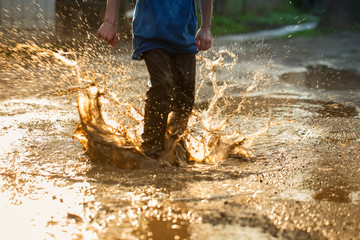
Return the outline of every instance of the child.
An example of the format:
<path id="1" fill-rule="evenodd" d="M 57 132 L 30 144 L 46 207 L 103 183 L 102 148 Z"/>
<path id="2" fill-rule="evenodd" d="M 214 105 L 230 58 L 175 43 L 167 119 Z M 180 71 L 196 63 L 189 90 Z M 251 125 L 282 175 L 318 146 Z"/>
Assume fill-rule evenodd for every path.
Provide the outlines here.
<path id="1" fill-rule="evenodd" d="M 150 76 L 150 86 L 146 94 L 142 150 L 148 156 L 154 159 L 158 159 L 164 147 L 166 130 L 168 129 L 168 134 L 173 138 L 180 136 L 186 129 L 189 117 L 194 106 L 195 82 L 195 54 L 199 51 L 205 51 L 209 49 L 212 41 L 210 32 L 212 9 L 212 0 L 200 0 L 201 20 L 201 27 L 197 32 L 197 24 L 195 0 L 137 0 L 133 22 L 133 44 L 134 50 L 132 58 L 139 60 L 144 59 Z M 107 0 L 107 6 L 104 21 L 98 31 L 98 37 L 106 41 L 109 45 L 114 46 L 117 39 L 116 28 L 117 11 L 120 0 Z M 168 116 L 172 111 L 169 121 Z"/>

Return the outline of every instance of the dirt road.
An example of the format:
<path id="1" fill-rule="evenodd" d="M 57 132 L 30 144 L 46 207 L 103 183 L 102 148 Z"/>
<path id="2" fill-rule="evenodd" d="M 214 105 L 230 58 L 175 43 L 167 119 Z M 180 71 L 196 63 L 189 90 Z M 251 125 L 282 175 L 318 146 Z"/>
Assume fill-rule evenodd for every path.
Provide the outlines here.
<path id="1" fill-rule="evenodd" d="M 358 113 L 360 106 L 360 34 L 344 33 L 320 37 L 238 42 L 217 39 L 212 52 L 199 55 L 214 60 L 223 55 L 225 65 L 237 58 L 236 65 L 217 67 L 216 82 L 219 87 L 224 86 L 223 99 L 218 106 L 222 112 L 219 121 L 237 109 L 240 103 L 242 107 L 227 126 L 228 131 L 241 131 L 244 136 L 255 139 L 251 150 L 252 160 L 230 158 L 211 164 L 196 164 L 184 168 L 172 167 L 129 171 L 94 165 L 83 155 L 80 144 L 70 137 L 79 121 L 74 90 L 78 85 L 76 72 L 43 53 L 17 50 L 6 54 L 4 48 L 1 55 L 0 156 L 0 239 L 274 239 L 360 239 L 360 121 Z M 78 54 L 84 59 L 92 59 L 81 66 L 84 79 L 98 79 L 117 102 L 127 102 L 142 108 L 147 81 L 144 63 L 130 61 L 129 45 L 125 45 L 100 53 L 88 49 Z M 197 110 L 206 109 L 215 91 L 210 79 L 206 79 L 198 94 Z M 110 103 L 107 116 L 122 120 Z M 262 136 L 255 135 L 268 126 L 270 119 L 272 124 Z M 199 74 L 206 72 L 205 68 L 199 70 Z"/>

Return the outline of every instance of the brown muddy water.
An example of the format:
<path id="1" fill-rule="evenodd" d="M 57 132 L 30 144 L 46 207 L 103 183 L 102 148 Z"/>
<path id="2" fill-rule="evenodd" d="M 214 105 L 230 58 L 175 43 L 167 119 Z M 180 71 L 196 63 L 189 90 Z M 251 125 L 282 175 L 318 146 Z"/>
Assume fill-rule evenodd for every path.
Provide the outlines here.
<path id="1" fill-rule="evenodd" d="M 106 122 L 113 127 L 127 126 L 136 146 L 142 125 L 135 118 L 140 117 L 148 79 L 144 63 L 129 61 L 131 53 L 127 44 L 120 45 L 113 50 L 90 43 L 75 51 L 52 51 L 29 44 L 15 46 L 1 45 L 0 166 L 0 239 L 360 239 L 360 122 L 358 113 L 360 105 L 359 76 L 360 51 L 358 34 L 340 34 L 323 37 L 241 42 L 234 42 L 218 39 L 212 51 L 198 55 L 198 81 L 196 107 L 191 125 L 193 142 L 207 143 L 215 136 L 225 139 L 247 139 L 242 148 L 250 157 L 229 154 L 221 155 L 203 145 L 193 146 L 192 151 L 200 159 L 209 156 L 206 161 L 182 167 L 151 166 L 132 170 L 125 170 L 105 164 L 93 164 L 83 152 L 81 144 L 71 136 L 80 120 L 77 108 L 77 91 L 96 81 L 104 88 L 103 115 Z M 130 106 L 140 111 L 127 113 Z"/>

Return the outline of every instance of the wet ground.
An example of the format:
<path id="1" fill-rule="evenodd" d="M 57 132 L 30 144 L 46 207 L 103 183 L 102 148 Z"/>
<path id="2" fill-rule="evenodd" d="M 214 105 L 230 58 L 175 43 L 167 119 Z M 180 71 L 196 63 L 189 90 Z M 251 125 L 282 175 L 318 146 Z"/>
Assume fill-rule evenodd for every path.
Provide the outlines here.
<path id="1" fill-rule="evenodd" d="M 172 167 L 134 170 L 130 171 L 92 164 L 83 153 L 80 144 L 71 136 L 79 120 L 76 104 L 76 87 L 81 86 L 78 79 L 96 79 L 107 88 L 107 93 L 110 97 L 106 114 L 123 122 L 123 116 L 117 114 L 126 102 L 141 109 L 148 79 L 143 62 L 130 62 L 129 44 L 120 45 L 114 50 L 93 51 L 92 46 L 78 54 L 82 60 L 81 73 L 58 61 L 41 49 L 32 52 L 20 50 L 2 55 L 0 87 L 0 149 L 0 216 L 1 239 L 272 239 L 360 239 L 360 121 L 358 113 L 360 106 L 360 34 L 345 33 L 313 38 L 291 38 L 276 40 L 236 41 L 217 39 L 212 52 L 199 55 L 216 61 L 222 55 L 225 66 L 214 66 L 217 87 L 224 87 L 223 97 L 217 105 L 223 115 L 218 115 L 218 122 L 237 111 L 227 126 L 226 131 L 239 131 L 249 139 L 255 139 L 250 150 L 252 159 L 229 158 L 210 164 L 197 164 L 186 167 Z M 199 58 L 197 112 L 207 108 L 215 93 L 213 83 L 205 75 L 211 71 L 203 66 Z M 202 78 L 205 82 L 200 88 Z"/>

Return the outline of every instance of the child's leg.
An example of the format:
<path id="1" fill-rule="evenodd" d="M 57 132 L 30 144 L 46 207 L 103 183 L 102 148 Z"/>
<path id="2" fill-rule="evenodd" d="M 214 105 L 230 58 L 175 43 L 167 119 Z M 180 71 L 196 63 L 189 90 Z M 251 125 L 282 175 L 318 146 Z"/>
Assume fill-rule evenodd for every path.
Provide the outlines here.
<path id="1" fill-rule="evenodd" d="M 151 85 L 146 94 L 145 106 L 144 123 L 143 143 L 142 147 L 145 154 L 153 158 L 158 158 L 159 154 L 164 147 L 165 135 L 168 115 L 170 106 L 171 98 L 170 94 L 173 86 L 173 83 L 168 54 L 164 49 L 154 49 L 143 53 L 143 54 L 150 76 Z"/>
<path id="2" fill-rule="evenodd" d="M 195 95 L 195 81 L 196 63 L 195 54 L 191 53 L 170 53 L 170 63 L 173 79 L 173 88 L 171 106 L 171 110 L 173 112 L 169 120 L 169 134 L 181 135 L 187 126 L 188 120 L 194 105 Z"/>

